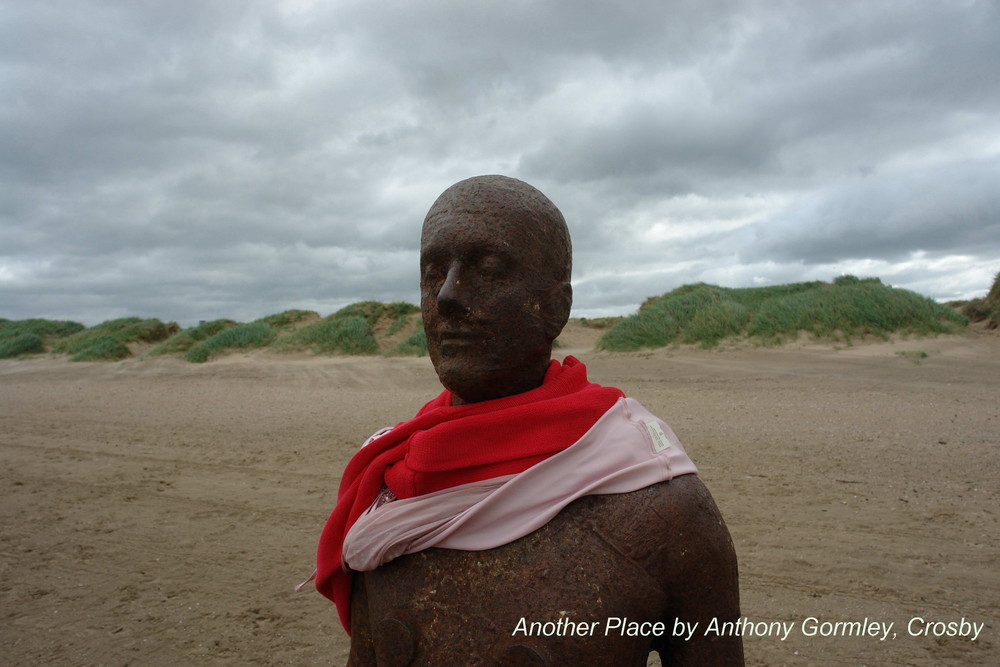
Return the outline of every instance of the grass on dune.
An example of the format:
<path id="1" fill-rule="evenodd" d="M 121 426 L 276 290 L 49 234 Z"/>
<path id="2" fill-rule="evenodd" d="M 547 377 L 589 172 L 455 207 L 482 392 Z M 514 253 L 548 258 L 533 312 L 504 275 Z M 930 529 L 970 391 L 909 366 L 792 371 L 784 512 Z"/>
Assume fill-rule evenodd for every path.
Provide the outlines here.
<path id="1" fill-rule="evenodd" d="M 80 331 L 57 341 L 53 347 L 54 352 L 72 355 L 72 360 L 95 360 L 101 358 L 102 353 L 109 360 L 119 359 L 131 355 L 122 353 L 123 348 L 128 353 L 127 343 L 139 342 L 154 343 L 167 339 L 179 330 L 179 326 L 174 322 L 164 323 L 158 319 L 144 319 L 137 317 L 128 317 L 107 321 Z M 117 341 L 120 345 L 112 345 L 111 340 Z"/>
<path id="2" fill-rule="evenodd" d="M 190 347 L 184 354 L 185 359 L 194 363 L 203 363 L 217 356 L 226 350 L 241 349 L 253 349 L 268 346 L 275 338 L 277 333 L 273 327 L 262 321 L 256 321 L 248 324 L 239 324 L 224 329 Z"/>
<path id="3" fill-rule="evenodd" d="M 36 334 L 30 333 L 25 333 L 20 335 L 3 339 L 0 343 L 0 359 L 11 358 L 29 354 L 43 353 L 45 349 L 44 343 L 42 337 Z"/>
<path id="4" fill-rule="evenodd" d="M 259 326 L 252 329 L 242 330 L 235 335 L 235 339 L 223 338 L 207 342 L 227 330 L 240 326 L 249 326 L 230 319 L 219 319 L 200 323 L 196 326 L 184 329 L 150 351 L 147 356 L 157 356 L 169 354 L 185 354 L 199 344 L 204 343 L 199 349 L 191 353 L 192 359 L 201 362 L 218 355 L 227 348 L 258 347 L 257 340 L 267 330 Z M 320 316 L 313 311 L 294 309 L 261 318 L 250 324 L 262 324 L 272 329 L 272 334 L 265 344 L 270 343 L 282 331 L 290 329 L 302 321 Z M 233 340 L 240 344 L 232 345 Z"/>
<path id="5" fill-rule="evenodd" d="M 203 322 L 196 326 L 187 328 L 175 334 L 165 341 L 148 352 L 148 356 L 156 356 L 168 354 L 182 354 L 200 342 L 204 341 L 226 329 L 236 326 L 238 322 L 228 319 L 218 319 L 207 322 Z"/>
<path id="6" fill-rule="evenodd" d="M 599 339 L 598 348 L 611 351 L 630 351 L 681 343 L 713 347 L 726 338 L 744 338 L 760 344 L 777 345 L 796 338 L 802 331 L 818 339 L 850 342 L 852 338 L 872 335 L 885 338 L 894 333 L 929 335 L 954 331 L 967 325 L 968 320 L 947 307 L 912 292 L 885 286 L 878 278 L 862 279 L 852 276 L 841 276 L 832 283 L 808 282 L 760 288 L 725 288 L 701 283 L 682 287 L 646 301 L 637 314 L 617 322 Z"/>
<path id="7" fill-rule="evenodd" d="M 21 320 L 9 320 L 0 318 L 0 341 L 28 334 L 44 337 L 49 336 L 57 338 L 62 338 L 79 332 L 86 328 L 83 324 L 71 321 L 58 321 L 36 318 Z"/>
<path id="8" fill-rule="evenodd" d="M 320 354 L 351 354 L 362 355 L 375 354 L 379 349 L 370 323 L 365 317 L 358 315 L 345 315 L 335 314 L 324 319 L 305 326 L 276 342 L 273 349 L 281 351 L 309 351 Z"/>
<path id="9" fill-rule="evenodd" d="M 395 316 L 385 333 L 383 337 L 390 337 L 394 335 L 407 325 L 410 319 L 410 313 Z"/>
<path id="10" fill-rule="evenodd" d="M 410 321 L 412 315 L 420 311 L 417 306 L 404 302 L 386 303 L 366 301 L 348 305 L 324 319 L 308 324 L 275 342 L 274 349 L 280 351 L 309 351 L 319 354 L 373 355 L 379 352 L 379 341 L 399 333 Z M 387 354 L 396 355 L 421 355 L 421 343 L 414 338 L 414 334 L 392 348 Z M 426 347 L 424 343 L 423 348 L 425 354 Z"/>
<path id="11" fill-rule="evenodd" d="M 367 355 L 378 353 L 379 348 L 374 331 L 376 326 L 385 331 L 380 337 L 386 337 L 396 333 L 408 323 L 411 314 L 419 311 L 418 307 L 405 303 L 386 304 L 371 301 L 352 304 L 323 319 L 314 311 L 295 309 L 263 317 L 246 325 L 229 320 L 214 320 L 180 332 L 150 351 L 149 355 L 180 354 L 190 362 L 201 363 L 233 350 L 266 347 L 280 352 L 305 351 L 321 354 Z M 421 354 L 418 343 L 409 347 L 395 346 L 401 350 L 396 354 Z"/>
<path id="12" fill-rule="evenodd" d="M 391 348 L 386 354 L 390 356 L 427 356 L 427 344 L 425 332 L 422 324 L 411 335 Z"/>
<path id="13" fill-rule="evenodd" d="M 264 317 L 256 321 L 265 323 L 277 330 L 287 330 L 306 320 L 320 318 L 319 314 L 314 311 L 299 309 L 291 309 L 282 312 Z"/>
<path id="14" fill-rule="evenodd" d="M 1000 272 L 998 272 L 986 297 L 974 299 L 961 305 L 962 312 L 971 320 L 975 322 L 985 322 L 987 329 L 1000 329 Z"/>
<path id="15" fill-rule="evenodd" d="M 892 334 L 927 335 L 955 331 L 968 325 L 968 319 L 954 310 L 912 292 L 885 286 L 879 279 L 842 276 L 831 282 L 806 282 L 758 288 L 726 288 L 701 283 L 682 286 L 666 294 L 648 299 L 634 316 L 580 322 L 606 329 L 596 347 L 611 351 L 628 351 L 688 343 L 709 348 L 729 339 L 774 346 L 795 339 L 804 331 L 817 339 L 845 342 L 864 336 L 887 338 Z M 319 354 L 369 355 L 378 354 L 420 356 L 427 355 L 426 339 L 418 316 L 419 308 L 413 304 L 366 301 L 352 304 L 323 319 L 313 311 L 292 309 L 245 324 L 226 319 L 213 320 L 180 331 L 176 323 L 134 317 L 111 320 L 86 329 L 79 323 L 36 319 L 15 321 L 0 318 L 0 359 L 40 353 L 50 344 L 53 352 L 71 355 L 72 361 L 113 360 L 130 356 L 129 342 L 159 342 L 147 356 L 180 355 L 192 362 L 205 362 L 229 351 L 269 347 L 277 351 L 307 351 Z M 987 320 L 987 327 L 1000 326 L 1000 273 L 986 298 L 954 305 L 974 320 Z"/>
<path id="16" fill-rule="evenodd" d="M 105 336 L 111 336 L 123 343 L 136 342 L 156 342 L 164 340 L 177 331 L 179 327 L 174 323 L 165 324 L 158 319 L 144 319 L 137 317 L 129 317 L 105 321 L 92 327 L 84 329 L 57 342 L 52 349 L 56 352 L 70 354 L 77 354 L 101 339 Z"/>
<path id="17" fill-rule="evenodd" d="M 419 311 L 419 307 L 405 302 L 396 302 L 387 304 L 374 301 L 366 301 L 351 304 L 334 313 L 331 317 L 336 318 L 341 318 L 357 316 L 364 318 L 373 329 L 380 320 L 387 319 L 392 321 L 397 330 L 402 324 L 395 324 L 402 319 L 404 323 L 406 317 Z"/>
<path id="18" fill-rule="evenodd" d="M 420 311 L 417 306 L 403 302 L 387 303 L 368 301 L 352 304 L 323 319 L 313 310 L 292 309 L 264 317 L 247 324 L 228 319 L 217 319 L 181 330 L 175 322 L 165 324 L 159 320 L 133 317 L 110 320 L 89 328 L 74 322 L 55 322 L 41 319 L 13 321 L 0 318 L 0 359 L 42 353 L 50 343 L 53 352 L 69 355 L 73 361 L 118 360 L 132 355 L 127 344 L 137 342 L 159 342 L 145 356 L 175 355 L 196 363 L 206 362 L 229 351 L 251 349 L 270 346 L 279 351 L 302 350 L 322 354 L 366 355 L 379 353 L 379 340 L 390 355 L 426 355 L 426 345 L 422 331 L 415 332 L 400 342 L 396 341 L 415 322 L 413 315 Z"/>
<path id="19" fill-rule="evenodd" d="M 79 362 L 102 361 L 110 361 L 119 360 L 131 356 L 129 348 L 118 338 L 110 334 L 101 334 L 89 339 L 87 346 L 71 357 L 71 361 Z"/>
<path id="20" fill-rule="evenodd" d="M 38 318 L 22 320 L 11 320 L 0 318 L 0 359 L 45 352 L 47 343 L 75 334 L 85 329 L 84 325 L 77 322 L 67 321 L 56 321 Z"/>

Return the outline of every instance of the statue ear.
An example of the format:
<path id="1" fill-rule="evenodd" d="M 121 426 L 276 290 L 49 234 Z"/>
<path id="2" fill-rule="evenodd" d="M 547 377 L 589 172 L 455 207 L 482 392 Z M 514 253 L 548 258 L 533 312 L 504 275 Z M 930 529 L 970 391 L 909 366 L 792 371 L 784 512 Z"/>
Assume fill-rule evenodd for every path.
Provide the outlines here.
<path id="1" fill-rule="evenodd" d="M 572 305 L 572 285 L 567 281 L 558 284 L 549 292 L 546 305 L 546 335 L 550 342 L 555 340 L 567 323 Z"/>

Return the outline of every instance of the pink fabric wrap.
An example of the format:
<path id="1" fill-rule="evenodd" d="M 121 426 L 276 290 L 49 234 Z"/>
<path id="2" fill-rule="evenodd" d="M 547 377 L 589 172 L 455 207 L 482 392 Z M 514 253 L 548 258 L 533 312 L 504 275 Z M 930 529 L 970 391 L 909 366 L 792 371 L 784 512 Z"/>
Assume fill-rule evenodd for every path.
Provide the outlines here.
<path id="1" fill-rule="evenodd" d="M 541 527 L 572 501 L 583 496 L 631 492 L 678 476 L 698 472 L 671 429 L 632 398 L 620 398 L 575 444 L 518 474 L 474 482 L 372 507 L 356 521 L 343 542 L 343 563 L 349 570 L 369 571 L 400 556 L 433 547 L 478 551 L 505 545 Z"/>

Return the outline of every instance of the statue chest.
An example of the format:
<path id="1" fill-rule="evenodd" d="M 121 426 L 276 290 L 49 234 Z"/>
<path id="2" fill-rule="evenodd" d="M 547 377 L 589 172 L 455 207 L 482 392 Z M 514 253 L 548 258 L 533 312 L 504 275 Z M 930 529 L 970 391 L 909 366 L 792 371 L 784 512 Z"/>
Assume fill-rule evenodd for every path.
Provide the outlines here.
<path id="1" fill-rule="evenodd" d="M 354 614 L 362 613 L 371 635 L 353 638 L 356 643 L 368 643 L 378 665 L 600 664 L 643 665 L 656 639 L 666 599 L 654 569 L 668 539 L 661 533 L 651 532 L 643 519 L 644 506 L 656 492 L 647 489 L 630 494 L 584 498 L 570 505 L 544 527 L 508 545 L 480 552 L 433 549 L 396 559 L 370 572 L 356 574 Z M 359 646 L 355 654 L 361 657 L 365 647 Z M 354 664 L 370 664 L 358 658 Z"/>

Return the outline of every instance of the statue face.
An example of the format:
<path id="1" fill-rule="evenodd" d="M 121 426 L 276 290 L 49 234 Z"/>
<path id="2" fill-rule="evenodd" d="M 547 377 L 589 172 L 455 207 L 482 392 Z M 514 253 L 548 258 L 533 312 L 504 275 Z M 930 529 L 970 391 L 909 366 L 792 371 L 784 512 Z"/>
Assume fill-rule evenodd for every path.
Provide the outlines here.
<path id="1" fill-rule="evenodd" d="M 429 355 L 443 385 L 453 392 L 453 404 L 477 402 L 524 392 L 541 385 L 551 354 L 552 342 L 566 322 L 571 296 L 569 283 L 554 280 L 547 245 L 547 237 L 536 223 L 514 213 L 504 216 L 504 210 L 470 210 L 461 206 L 435 206 L 424 223 L 421 247 L 421 304 Z"/>

